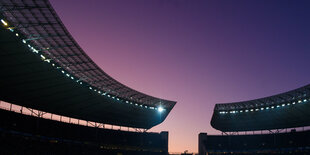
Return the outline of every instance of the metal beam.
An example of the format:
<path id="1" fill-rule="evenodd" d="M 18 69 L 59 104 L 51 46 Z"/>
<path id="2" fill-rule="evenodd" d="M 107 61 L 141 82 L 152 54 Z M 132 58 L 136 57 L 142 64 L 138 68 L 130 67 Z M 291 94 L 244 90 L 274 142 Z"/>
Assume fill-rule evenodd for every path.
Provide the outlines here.
<path id="1" fill-rule="evenodd" d="M 21 6 L 13 5 L 9 5 L 3 4 L 1 9 L 2 12 L 13 11 L 27 10 L 38 9 L 45 9 L 48 7 L 38 6 L 27 6 L 25 5 Z"/>
<path id="2" fill-rule="evenodd" d="M 36 34 L 34 35 L 29 35 L 27 39 L 23 39 L 26 41 L 29 41 L 34 40 L 43 39 L 51 37 L 61 37 L 66 35 L 60 35 L 56 34 L 58 35 L 53 34 L 49 34 L 45 35 Z"/>

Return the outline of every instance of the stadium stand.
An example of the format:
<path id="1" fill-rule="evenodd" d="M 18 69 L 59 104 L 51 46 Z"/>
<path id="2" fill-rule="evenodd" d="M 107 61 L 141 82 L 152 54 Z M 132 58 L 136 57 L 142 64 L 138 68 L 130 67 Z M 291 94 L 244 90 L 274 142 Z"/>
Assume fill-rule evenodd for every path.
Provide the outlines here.
<path id="1" fill-rule="evenodd" d="M 10 103 L 51 113 L 74 118 L 115 125 L 130 127 L 149 129 L 163 122 L 174 106 L 176 102 L 150 96 L 130 88 L 122 84 L 111 77 L 95 64 L 81 48 L 69 33 L 52 7 L 48 0 L 0 0 L 0 6 L 1 10 L 0 15 L 0 42 L 2 43 L 0 49 L 0 66 L 1 72 L 5 74 L 0 77 L 0 99 Z"/>
<path id="2" fill-rule="evenodd" d="M 303 131 L 299 132 L 279 133 L 269 134 L 247 135 L 208 135 L 205 133 L 199 133 L 199 151 L 201 155 L 210 154 L 208 155 L 217 154 L 267 154 L 301 154 L 305 155 L 310 153 L 310 131 Z"/>
<path id="3" fill-rule="evenodd" d="M 291 91 L 268 97 L 247 101 L 233 103 L 217 104 L 216 103 L 211 121 L 212 127 L 222 132 L 222 135 L 209 135 L 206 133 L 199 133 L 199 155 L 228 154 L 238 155 L 241 154 L 259 154 L 263 155 L 276 154 L 288 154 L 305 155 L 310 153 L 310 131 L 304 130 L 296 132 L 296 128 L 302 128 L 310 126 L 310 85 L 305 86 Z M 288 128 L 294 129 L 290 132 L 283 133 L 283 131 L 287 131 Z M 260 134 L 254 134 L 255 130 L 257 132 L 261 131 Z M 245 132 L 245 135 L 238 135 L 242 132 Z M 263 131 L 268 132 L 268 134 L 263 134 Z M 246 134 L 253 132 L 253 135 Z"/>
<path id="4" fill-rule="evenodd" d="M 48 0 L 0 0 L 0 68 L 1 72 L 0 81 L 0 100 L 23 107 L 59 116 L 80 120 L 99 123 L 103 126 L 108 125 L 147 130 L 163 122 L 177 102 L 154 97 L 132 89 L 112 78 L 93 62 L 73 38 L 58 16 Z M 26 115 L 0 109 L 0 154 L 102 154 L 125 155 L 142 155 L 146 154 L 155 155 L 168 155 L 168 132 L 155 133 L 120 131 L 78 125 Z"/>
<path id="5" fill-rule="evenodd" d="M 32 116 L 22 114 L 0 109 L 0 121 L 1 145 L 0 154 L 80 154 L 100 154 L 104 153 L 115 154 L 115 155 L 120 154 L 126 155 L 127 154 L 134 154 L 166 155 L 168 151 L 168 132 L 156 133 L 132 132 L 115 130 L 111 130 L 66 123 Z"/>
<path id="6" fill-rule="evenodd" d="M 310 126 L 310 112 L 309 114 L 310 106 L 310 85 L 309 85 L 290 91 L 280 94 L 268 97 L 247 101 L 232 103 L 216 104 L 213 115 L 211 121 L 212 127 L 218 130 L 225 132 L 234 131 L 246 131 L 265 130 L 269 130 L 287 128 L 292 128 L 306 126 Z"/>

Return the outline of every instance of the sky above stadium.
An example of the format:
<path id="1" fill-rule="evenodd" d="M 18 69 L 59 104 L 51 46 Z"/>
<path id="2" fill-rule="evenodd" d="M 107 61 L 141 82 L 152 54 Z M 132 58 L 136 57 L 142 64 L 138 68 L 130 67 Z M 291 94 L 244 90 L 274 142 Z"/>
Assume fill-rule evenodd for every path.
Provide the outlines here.
<path id="1" fill-rule="evenodd" d="M 198 133 L 203 132 L 210 134 L 217 134 L 221 133 L 211 127 L 210 122 L 215 103 L 226 103 L 253 99 L 277 94 L 309 84 L 310 74 L 309 70 L 310 62 L 310 2 L 301 0 L 297 1 L 275 0 L 224 0 L 209 1 L 201 0 L 87 0 L 51 0 L 52 5 L 69 31 L 89 56 L 107 73 L 120 82 L 132 88 L 150 95 L 176 101 L 176 105 L 164 122 L 150 130 L 155 132 L 164 131 L 169 131 L 169 152 L 182 152 L 187 149 L 191 152 L 198 152 Z"/>

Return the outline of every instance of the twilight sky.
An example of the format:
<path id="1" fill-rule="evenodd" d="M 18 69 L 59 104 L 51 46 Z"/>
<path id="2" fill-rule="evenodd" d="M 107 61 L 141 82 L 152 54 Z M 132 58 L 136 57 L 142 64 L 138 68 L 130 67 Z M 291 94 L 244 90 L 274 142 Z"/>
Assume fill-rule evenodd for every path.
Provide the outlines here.
<path id="1" fill-rule="evenodd" d="M 258 98 L 277 94 L 309 84 L 310 74 L 309 70 L 310 62 L 310 1 L 304 0 L 293 1 L 279 0 L 216 0 L 212 1 L 200 0 L 49 0 L 69 31 L 89 56 L 107 73 L 120 82 L 132 88 L 150 95 L 176 101 L 176 105 L 164 122 L 150 130 L 155 132 L 164 131 L 169 131 L 169 152 L 181 152 L 185 150 L 192 152 L 198 152 L 198 133 L 205 132 L 212 134 L 217 134 L 221 133 L 211 127 L 210 122 L 215 103 L 233 102 Z"/>

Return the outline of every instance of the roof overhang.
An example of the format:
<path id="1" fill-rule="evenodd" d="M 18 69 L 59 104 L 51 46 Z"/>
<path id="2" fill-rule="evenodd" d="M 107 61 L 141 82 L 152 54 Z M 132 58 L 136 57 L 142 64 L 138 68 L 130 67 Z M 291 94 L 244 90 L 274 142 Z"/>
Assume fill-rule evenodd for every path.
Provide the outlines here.
<path id="1" fill-rule="evenodd" d="M 1 23 L 0 36 L 1 45 L 0 48 L 0 68 L 2 73 L 0 77 L 0 100 L 23 106 L 69 117 L 108 124 L 148 129 L 164 121 L 167 116 L 174 106 L 176 102 L 153 97 L 134 90 L 118 82 L 108 75 L 97 66 L 78 45 L 66 29 L 51 6 L 48 1 L 44 0 L 37 1 L 29 0 L 15 2 L 10 0 L 0 1 L 1 11 L 0 18 L 6 21 L 7 25 Z M 160 113 L 158 107 L 165 109 Z"/>
<path id="2" fill-rule="evenodd" d="M 310 126 L 310 85 L 308 85 L 303 87 L 287 92 L 272 96 L 253 100 L 233 103 L 219 104 L 216 105 L 214 111 L 211 122 L 212 127 L 218 130 L 225 132 L 247 131 L 264 130 L 268 130 L 301 127 L 306 126 Z"/>

